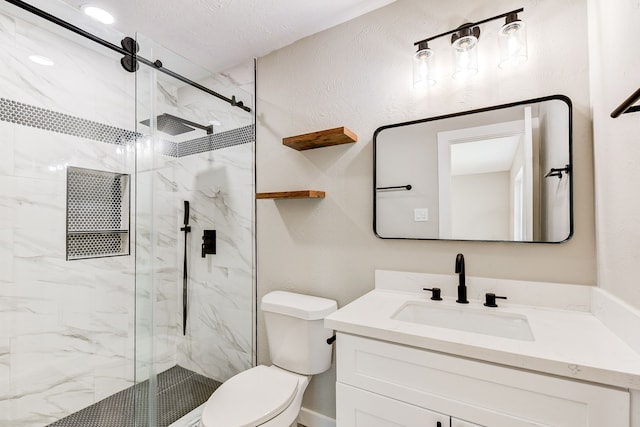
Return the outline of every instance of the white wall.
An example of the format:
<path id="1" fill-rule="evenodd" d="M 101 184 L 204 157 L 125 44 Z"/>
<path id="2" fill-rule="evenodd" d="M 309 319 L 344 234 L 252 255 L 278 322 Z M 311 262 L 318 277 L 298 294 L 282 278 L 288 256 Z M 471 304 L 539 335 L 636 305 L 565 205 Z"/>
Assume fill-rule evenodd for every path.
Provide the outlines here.
<path id="1" fill-rule="evenodd" d="M 637 282 L 637 269 L 640 262 L 639 242 L 640 238 L 640 200 L 637 187 L 640 182 L 640 113 L 625 114 L 614 120 L 608 115 L 639 87 L 640 54 L 623 40 L 637 40 L 637 29 L 640 22 L 640 7 L 635 0 L 612 0 L 608 2 L 589 0 L 590 37 L 589 42 L 594 135 L 597 228 L 598 284 L 636 307 L 640 307 L 640 287 Z"/>
<path id="2" fill-rule="evenodd" d="M 408 237 L 432 238 L 439 233 L 439 190 L 436 185 L 430 185 L 438 182 L 438 154 L 435 133 L 424 130 L 428 124 L 396 127 L 379 131 L 376 140 L 377 164 L 376 168 L 377 178 L 376 187 L 411 185 L 411 191 L 401 190 L 377 191 L 376 231 L 380 237 Z M 416 208 L 428 208 L 428 221 L 414 221 L 414 212 Z"/>
<path id="3" fill-rule="evenodd" d="M 259 59 L 257 82 L 257 192 L 302 189 L 326 190 L 328 196 L 322 200 L 259 200 L 257 206 L 258 296 L 274 289 L 286 289 L 336 299 L 341 306 L 372 289 L 375 268 L 452 274 L 456 252 L 465 253 L 468 275 L 595 285 L 595 258 L 591 139 L 587 44 L 569 42 L 587 35 L 587 0 L 516 0 L 450 1 L 399 0 L 395 3 L 334 28 L 302 40 Z M 571 241 L 561 244 L 536 244 L 379 240 L 372 233 L 372 136 L 375 129 L 383 125 L 559 93 L 570 96 L 574 104 L 575 216 L 576 232 Z M 499 21 L 482 27 L 479 75 L 469 82 L 453 81 L 445 65 L 436 85 L 427 94 L 413 91 L 411 59 L 414 41 L 454 28 L 465 22 L 485 18 L 523 6 L 528 29 L 529 61 L 519 69 L 508 71 L 497 69 L 498 54 L 495 48 Z M 356 144 L 298 152 L 282 146 L 282 137 L 345 125 L 360 135 Z M 334 415 L 334 371 L 315 377 L 305 396 L 304 406 L 330 416 Z M 259 312 L 259 361 L 268 362 L 262 316 Z M 431 43 L 439 58 L 448 63 L 450 54 L 445 38 Z"/>

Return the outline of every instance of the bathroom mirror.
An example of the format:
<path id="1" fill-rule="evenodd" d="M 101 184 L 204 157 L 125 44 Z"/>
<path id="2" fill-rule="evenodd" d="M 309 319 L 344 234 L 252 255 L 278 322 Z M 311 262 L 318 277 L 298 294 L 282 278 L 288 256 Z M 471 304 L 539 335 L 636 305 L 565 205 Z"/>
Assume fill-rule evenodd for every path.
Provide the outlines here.
<path id="1" fill-rule="evenodd" d="M 573 233 L 572 190 L 572 109 L 570 99 L 560 94 L 508 104 L 380 127 L 374 132 L 374 231 L 378 237 L 390 239 L 421 239 L 558 243 L 568 240 Z"/>

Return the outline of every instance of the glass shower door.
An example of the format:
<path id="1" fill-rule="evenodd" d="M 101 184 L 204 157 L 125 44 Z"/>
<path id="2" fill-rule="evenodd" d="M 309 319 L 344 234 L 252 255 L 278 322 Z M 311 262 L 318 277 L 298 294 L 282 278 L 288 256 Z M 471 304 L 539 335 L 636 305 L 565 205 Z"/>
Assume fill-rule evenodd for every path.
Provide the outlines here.
<path id="1" fill-rule="evenodd" d="M 142 64 L 136 74 L 136 90 L 137 102 L 136 127 L 139 137 L 136 147 L 136 365 L 136 382 L 140 385 L 137 405 L 138 426 L 168 426 L 201 405 L 220 384 L 237 373 L 253 366 L 255 358 L 254 201 L 254 115 L 151 67 Z M 168 69 L 228 97 L 233 96 L 252 109 L 253 97 L 241 90 L 226 77 L 208 72 L 138 34 L 139 55 L 153 62 L 159 60 Z M 183 426 L 190 426 L 184 418 Z"/>
<path id="2" fill-rule="evenodd" d="M 130 254 L 131 226 L 129 222 L 131 181 L 134 171 L 132 119 L 135 113 L 135 78 L 121 69 L 118 55 L 5 2 L 0 4 L 0 427 L 65 426 L 63 420 L 87 408 L 98 411 L 99 403 L 133 385 L 134 263 Z"/>

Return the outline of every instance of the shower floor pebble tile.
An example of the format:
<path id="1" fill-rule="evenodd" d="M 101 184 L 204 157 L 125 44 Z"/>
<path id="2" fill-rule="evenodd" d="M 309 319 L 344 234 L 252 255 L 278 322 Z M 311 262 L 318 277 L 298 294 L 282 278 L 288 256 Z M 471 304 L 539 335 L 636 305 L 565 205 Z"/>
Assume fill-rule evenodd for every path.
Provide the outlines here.
<path id="1" fill-rule="evenodd" d="M 185 415 L 189 414 L 205 402 L 221 383 L 190 371 L 179 366 L 176 366 L 158 375 L 158 427 L 192 427 Z M 120 392 L 51 424 L 46 427 L 123 427 L 146 426 L 148 422 L 147 404 L 148 388 L 148 382 L 144 382 Z M 180 425 L 174 422 L 184 416 L 185 424 Z M 200 415 L 196 415 L 196 425 Z M 139 409 L 135 411 L 136 401 Z M 138 422 L 134 424 L 134 415 Z"/>

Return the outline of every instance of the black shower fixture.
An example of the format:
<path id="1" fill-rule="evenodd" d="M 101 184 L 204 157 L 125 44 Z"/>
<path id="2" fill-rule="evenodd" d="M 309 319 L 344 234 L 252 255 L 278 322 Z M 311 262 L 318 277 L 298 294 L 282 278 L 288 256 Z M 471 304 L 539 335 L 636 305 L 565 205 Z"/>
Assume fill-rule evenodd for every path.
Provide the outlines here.
<path id="1" fill-rule="evenodd" d="M 157 116 L 156 125 L 157 130 L 166 134 L 173 136 L 175 136 L 195 130 L 195 128 L 205 130 L 208 135 L 213 134 L 213 125 L 206 126 L 166 113 Z M 146 126 L 150 126 L 150 118 L 139 122 Z"/>
<path id="2" fill-rule="evenodd" d="M 103 46 L 124 56 L 121 60 L 121 64 L 126 71 L 130 72 L 134 72 L 138 70 L 140 62 L 180 81 L 198 89 L 226 102 L 247 112 L 251 112 L 251 108 L 244 105 L 242 101 L 236 101 L 235 96 L 229 98 L 164 67 L 160 60 L 152 61 L 138 55 L 138 46 L 135 40 L 130 37 L 125 37 L 121 42 L 121 46 L 118 46 L 55 16 L 44 11 L 21 0 L 4 0 L 9 3 L 85 38 Z"/>
<path id="3" fill-rule="evenodd" d="M 190 210 L 190 205 L 189 201 L 184 201 L 184 226 L 179 230 L 184 232 L 184 245 L 183 268 L 183 335 L 186 335 L 187 320 L 188 314 L 188 274 L 187 270 L 188 266 L 187 261 L 188 245 L 188 241 L 187 236 L 191 231 L 191 227 L 189 226 Z"/>
<path id="4" fill-rule="evenodd" d="M 201 254 L 201 258 L 205 258 L 207 254 L 216 254 L 216 230 L 203 230 L 203 236 L 202 238 L 203 242 L 201 248 L 202 249 Z"/>
<path id="5" fill-rule="evenodd" d="M 121 47 L 128 53 L 122 57 L 120 61 L 122 66 L 126 71 L 131 72 L 135 72 L 139 69 L 139 65 L 136 59 L 137 52 L 139 51 L 139 45 L 133 38 L 129 37 L 125 37 L 121 42 Z"/>

